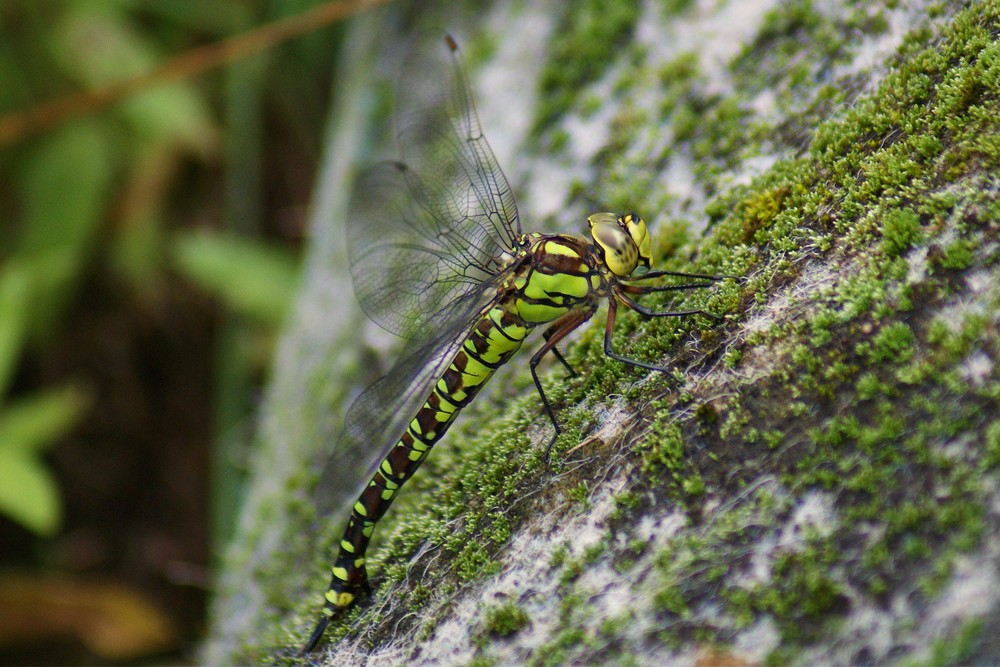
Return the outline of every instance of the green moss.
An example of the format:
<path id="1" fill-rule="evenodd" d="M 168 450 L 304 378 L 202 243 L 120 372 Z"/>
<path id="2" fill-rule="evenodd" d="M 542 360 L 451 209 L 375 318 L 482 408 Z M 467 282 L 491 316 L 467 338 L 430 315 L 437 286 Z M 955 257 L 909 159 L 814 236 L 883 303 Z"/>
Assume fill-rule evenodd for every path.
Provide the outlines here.
<path id="1" fill-rule="evenodd" d="M 754 239 L 758 231 L 768 228 L 782 209 L 782 202 L 789 193 L 788 187 L 780 186 L 776 188 L 756 193 L 741 202 L 737 214 L 738 218 L 742 220 L 744 231 L 743 237 L 745 242 Z"/>
<path id="2" fill-rule="evenodd" d="M 673 422 L 664 423 L 658 422 L 651 430 L 651 436 L 640 443 L 639 448 L 643 463 L 645 474 L 652 474 L 658 471 L 678 471 L 683 464 L 684 456 L 684 445 L 682 431 L 679 425 Z"/>
<path id="3" fill-rule="evenodd" d="M 570 499 L 576 502 L 580 511 L 586 511 L 591 508 L 591 503 L 589 497 L 590 492 L 588 482 L 584 479 L 571 489 L 570 488 L 568 495 Z"/>
<path id="4" fill-rule="evenodd" d="M 601 542 L 588 546 L 584 551 L 581 560 L 581 564 L 585 567 L 594 566 L 601 558 L 606 556 L 608 551 L 608 544 L 602 540 Z"/>
<path id="5" fill-rule="evenodd" d="M 690 113 L 697 114 L 695 125 L 683 139 L 678 135 L 678 139 L 691 142 L 691 154 L 696 161 L 694 167 L 695 175 L 711 183 L 713 174 L 721 166 L 727 167 L 734 166 L 742 155 L 741 151 L 752 141 L 753 137 L 746 132 L 745 120 L 749 112 L 734 99 L 725 97 L 701 109 L 692 109 Z"/>
<path id="6" fill-rule="evenodd" d="M 654 593 L 653 600 L 654 609 L 662 613 L 668 613 L 678 617 L 683 618 L 690 616 L 690 608 L 679 587 L 675 584 L 662 586 Z"/>
<path id="7" fill-rule="evenodd" d="M 491 607 L 485 611 L 481 625 L 481 634 L 496 637 L 507 637 L 514 634 L 523 628 L 530 624 L 530 617 L 527 612 L 513 602 L 509 602 Z"/>
<path id="8" fill-rule="evenodd" d="M 774 572 L 776 579 L 775 584 L 762 594 L 760 605 L 782 619 L 817 618 L 837 607 L 844 608 L 844 596 L 840 585 L 829 574 L 826 567 L 829 563 L 816 563 L 805 556 L 790 556 L 780 560 Z"/>
<path id="9" fill-rule="evenodd" d="M 597 80 L 612 61 L 609 57 L 608 45 L 626 45 L 639 15 L 639 6 L 633 3 L 610 0 L 588 0 L 567 6 L 566 14 L 559 20 L 560 30 L 556 32 L 549 49 L 549 60 L 541 75 L 540 84 L 542 96 L 536 114 L 535 134 L 539 134 L 549 127 L 573 102 L 577 94 L 589 84 Z"/>
<path id="10" fill-rule="evenodd" d="M 882 250 L 888 257 L 895 257 L 906 251 L 921 239 L 922 235 L 919 215 L 911 209 L 904 208 L 891 210 L 886 213 L 883 223 L 882 236 Z"/>
<path id="11" fill-rule="evenodd" d="M 961 665 L 973 663 L 976 652 L 988 638 L 985 635 L 987 628 L 985 622 L 981 619 L 974 619 L 964 624 L 956 633 L 947 637 L 938 639 L 933 643 L 931 656 L 926 665 Z"/>
<path id="12" fill-rule="evenodd" d="M 555 667 L 566 663 L 569 650 L 582 642 L 585 638 L 585 632 L 578 628 L 570 628 L 561 631 L 555 635 L 551 641 L 537 648 L 531 656 L 527 664 L 531 667 L 537 666 L 542 667 Z"/>
<path id="13" fill-rule="evenodd" d="M 687 52 L 679 55 L 672 60 L 661 66 L 657 73 L 657 80 L 660 90 L 660 118 L 665 119 L 671 115 L 677 109 L 680 102 L 692 95 L 699 72 L 699 65 L 696 53 Z"/>
<path id="14" fill-rule="evenodd" d="M 585 569 L 585 563 L 580 559 L 572 559 L 566 561 L 563 565 L 558 580 L 561 586 L 567 586 L 577 579 Z"/>
<path id="15" fill-rule="evenodd" d="M 766 667 L 782 667 L 787 665 L 796 664 L 799 651 L 797 647 L 793 645 L 787 645 L 778 647 L 766 656 L 764 663 Z"/>
<path id="16" fill-rule="evenodd" d="M 968 239 L 959 239 L 945 246 L 941 253 L 940 257 L 936 258 L 939 265 L 943 268 L 949 270 L 959 270 L 967 268 L 973 262 L 973 251 L 975 247 L 974 242 Z"/>
<path id="17" fill-rule="evenodd" d="M 696 0 L 660 0 L 660 3 L 663 8 L 664 14 L 668 16 L 681 14 L 689 10 L 694 4 Z"/>
<path id="18" fill-rule="evenodd" d="M 685 478 L 682 482 L 682 489 L 687 496 L 700 496 L 704 494 L 706 489 L 705 484 L 701 477 L 696 474 Z"/>
<path id="19" fill-rule="evenodd" d="M 554 548 L 551 553 L 549 563 L 549 567 L 553 569 L 557 569 L 563 566 L 566 562 L 570 552 L 567 544 L 563 543 Z"/>
<path id="20" fill-rule="evenodd" d="M 1000 467 L 1000 420 L 995 419 L 986 427 L 984 442 L 984 455 L 981 463 L 982 467 L 988 470 L 993 470 Z"/>
<path id="21" fill-rule="evenodd" d="M 641 494 L 635 491 L 627 491 L 614 496 L 615 509 L 612 513 L 610 518 L 613 520 L 619 520 L 631 517 L 636 510 L 642 505 L 643 501 Z"/>

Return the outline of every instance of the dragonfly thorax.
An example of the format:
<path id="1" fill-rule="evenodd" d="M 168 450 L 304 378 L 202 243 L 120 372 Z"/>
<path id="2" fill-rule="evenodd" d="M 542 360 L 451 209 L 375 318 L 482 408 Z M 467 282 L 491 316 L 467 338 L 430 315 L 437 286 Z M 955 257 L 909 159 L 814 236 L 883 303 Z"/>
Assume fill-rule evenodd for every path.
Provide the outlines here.
<path id="1" fill-rule="evenodd" d="M 604 212 L 591 215 L 588 220 L 594 242 L 602 254 L 602 261 L 615 276 L 622 277 L 645 274 L 649 271 L 651 257 L 649 236 L 645 223 L 642 218 L 635 214 L 628 214 L 624 216 L 617 216 L 612 213 Z"/>

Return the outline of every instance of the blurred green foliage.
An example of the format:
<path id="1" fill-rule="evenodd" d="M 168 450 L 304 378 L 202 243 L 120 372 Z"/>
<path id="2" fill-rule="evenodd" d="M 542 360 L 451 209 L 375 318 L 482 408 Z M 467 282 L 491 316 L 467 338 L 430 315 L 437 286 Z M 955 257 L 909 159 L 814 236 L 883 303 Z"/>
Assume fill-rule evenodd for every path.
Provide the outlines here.
<path id="1" fill-rule="evenodd" d="M 55 482 L 37 454 L 67 431 L 84 407 L 85 401 L 79 391 L 68 387 L 30 395 L 15 402 L 0 403 L 0 511 L 29 529 L 41 535 L 51 535 L 59 527 L 61 512 Z M 28 329 L 31 298 L 44 278 L 58 275 L 60 267 L 28 265 L 21 261 L 8 261 L 0 270 L 0 397 L 5 395 L 14 369 L 23 349 Z"/>
<path id="2" fill-rule="evenodd" d="M 49 390 L 5 405 L 0 413 L 0 511 L 27 528 L 40 535 L 50 536 L 60 527 L 61 508 L 55 483 L 47 468 L 38 456 L 39 452 L 50 445 L 70 428 L 85 408 L 87 401 L 80 391 L 70 385 L 60 389 Z"/>
<path id="3" fill-rule="evenodd" d="M 269 347 L 297 289 L 299 229 L 279 219 L 308 195 L 323 120 L 333 51 L 330 31 L 309 36 L 221 71 L 149 89 L 124 99 L 106 111 L 76 119 L 0 149 L 0 512 L 41 536 L 57 532 L 61 515 L 58 488 L 41 454 L 87 415 L 88 405 L 101 399 L 88 390 L 88 377 L 23 379 L 23 368 L 43 366 L 54 340 L 65 340 L 72 312 L 87 307 L 87 286 L 112 284 L 123 300 L 123 307 L 142 314 L 155 313 L 169 289 L 194 286 L 226 306 L 220 317 L 224 340 L 250 337 L 263 342 L 250 347 Z M 185 50 L 240 33 L 319 4 L 318 0 L 215 0 L 205 3 L 164 0 L 66 0 L 56 3 L 10 0 L 0 3 L 0 115 L 21 111 L 80 90 L 92 90 L 144 73 Z M 227 349 L 214 394 L 223 405 L 238 406 L 215 425 L 219 433 L 243 418 L 267 360 L 253 358 L 237 371 Z M 275 161 L 280 167 L 269 171 L 260 166 Z M 275 144 L 265 130 L 277 128 Z"/>
<path id="4" fill-rule="evenodd" d="M 178 236 L 173 247 L 173 257 L 177 266 L 186 276 L 229 305 L 234 311 L 266 325 L 274 327 L 280 324 L 291 301 L 297 273 L 297 261 L 293 255 L 235 234 L 201 233 L 196 232 Z"/>
<path id="5" fill-rule="evenodd" d="M 203 74 L 139 90 L 94 113 L 72 116 L 69 120 L 0 144 L 0 545 L 0 588 L 12 585 L 15 569 L 38 595 L 15 605 L 32 628 L 30 645 L 11 644 L 10 623 L 0 628 L 0 664 L 100 664 L 123 659 L 94 641 L 107 628 L 90 620 L 79 628 L 79 648 L 67 641 L 64 619 L 76 582 L 91 602 L 94 580 L 100 590 L 125 588 L 164 620 L 154 639 L 130 632 L 134 656 L 182 656 L 203 630 L 208 568 L 237 521 L 257 402 L 278 330 L 291 308 L 299 278 L 299 250 L 332 92 L 330 84 L 340 27 L 317 28 L 313 32 Z M 325 0 L 3 0 L 0 4 L 0 120 L 36 109 L 73 110 L 72 96 L 147 75 L 178 57 L 213 57 L 208 46 L 272 26 L 329 1 Z M 59 576 L 57 601 L 44 582 Z"/>

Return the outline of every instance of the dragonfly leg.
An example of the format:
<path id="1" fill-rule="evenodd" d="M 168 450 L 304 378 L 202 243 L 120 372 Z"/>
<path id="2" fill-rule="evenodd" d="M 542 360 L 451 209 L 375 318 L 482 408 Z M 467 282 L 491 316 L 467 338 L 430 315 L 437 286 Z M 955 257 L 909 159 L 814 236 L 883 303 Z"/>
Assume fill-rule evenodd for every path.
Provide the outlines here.
<path id="1" fill-rule="evenodd" d="M 570 377 L 573 378 L 577 377 L 577 373 L 559 351 L 557 347 L 552 346 L 551 351 L 554 355 L 562 364 L 566 369 Z M 553 325 L 545 330 L 543 334 L 544 341 L 548 341 L 557 329 L 557 325 Z"/>
<path id="2" fill-rule="evenodd" d="M 720 320 L 724 320 L 724 317 L 701 309 L 695 309 L 680 311 L 664 311 L 660 312 L 654 311 L 642 305 L 630 298 L 622 291 L 616 289 L 615 296 L 619 299 L 629 308 L 645 317 L 677 317 L 700 314 Z M 614 304 L 614 299 L 609 299 L 609 304 Z"/>
<path id="3" fill-rule="evenodd" d="M 663 372 L 670 372 L 668 368 L 629 358 L 614 352 L 612 344 L 614 326 L 617 310 L 617 303 L 614 297 L 608 300 L 608 315 L 605 332 L 604 349 L 606 355 L 623 363 L 636 367 Z M 721 320 L 724 317 L 699 309 L 694 309 L 682 311 L 667 311 L 657 312 L 643 306 L 630 298 L 620 290 L 616 290 L 614 296 L 629 308 L 637 312 L 644 317 L 677 317 L 701 314 Z"/>
<path id="4" fill-rule="evenodd" d="M 629 277 L 628 281 L 636 281 L 647 280 L 667 276 L 702 279 L 714 281 L 732 278 L 740 281 L 741 277 L 725 274 L 705 274 L 678 272 L 663 270 L 650 271 L 642 275 Z"/>
<path id="5" fill-rule="evenodd" d="M 542 399 L 544 409 L 554 429 L 554 433 L 546 448 L 544 458 L 547 463 L 552 448 L 561 431 L 550 404 L 547 398 L 537 373 L 537 366 L 546 353 L 554 351 L 557 343 L 567 335 L 584 323 L 594 314 L 594 309 L 572 311 L 555 322 L 543 335 L 545 343 L 532 357 L 529 364 L 534 383 Z M 556 352 L 557 358 L 563 358 Z"/>
<path id="6" fill-rule="evenodd" d="M 642 286 L 619 283 L 619 287 L 623 291 L 631 294 L 642 295 L 657 292 L 676 291 L 690 289 L 697 289 L 711 287 L 713 283 L 707 282 L 701 283 L 688 283 L 676 285 L 658 286 Z"/>
<path id="7" fill-rule="evenodd" d="M 617 304 L 614 298 L 608 299 L 608 315 L 606 323 L 604 343 L 604 349 L 605 355 L 626 364 L 633 366 L 656 371 L 667 372 L 671 369 L 629 358 L 614 352 L 612 345 L 614 324 L 616 318 Z M 623 298 L 623 302 L 630 306 L 631 299 L 625 300 Z M 669 313 L 681 315 L 690 313 Z"/>

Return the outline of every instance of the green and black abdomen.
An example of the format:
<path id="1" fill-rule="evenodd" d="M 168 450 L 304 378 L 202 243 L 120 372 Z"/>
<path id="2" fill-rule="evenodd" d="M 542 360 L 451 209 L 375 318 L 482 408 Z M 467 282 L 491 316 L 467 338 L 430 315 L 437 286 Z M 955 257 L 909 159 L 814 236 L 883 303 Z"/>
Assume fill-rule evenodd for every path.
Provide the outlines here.
<path id="1" fill-rule="evenodd" d="M 353 507 L 332 572 L 331 584 L 326 596 L 325 614 L 330 617 L 351 606 L 367 585 L 365 553 L 376 524 L 386 512 L 405 481 L 411 477 L 437 441 L 442 438 L 461 410 L 472 401 L 491 376 L 518 351 L 529 332 L 537 325 L 556 320 L 575 310 L 592 310 L 601 284 L 600 276 L 584 258 L 589 257 L 590 245 L 582 237 L 537 235 L 526 240 L 524 260 L 512 273 L 510 281 L 500 289 L 494 305 L 476 324 L 403 434 L 385 457 Z"/>
<path id="2" fill-rule="evenodd" d="M 412 476 L 433 446 L 446 432 L 462 408 L 472 401 L 486 382 L 520 347 L 531 328 L 521 318 L 498 304 L 482 317 L 465 341 L 421 408 L 409 424 L 406 431 L 381 462 L 369 483 L 355 503 L 341 542 L 339 553 L 333 566 L 331 584 L 326 596 L 326 611 L 330 615 L 351 605 L 366 585 L 365 552 L 377 521 L 384 515 L 404 482 Z"/>

